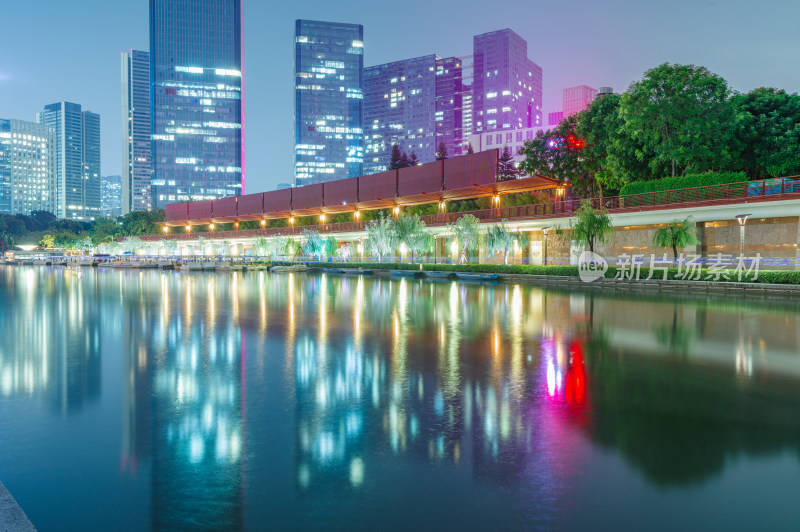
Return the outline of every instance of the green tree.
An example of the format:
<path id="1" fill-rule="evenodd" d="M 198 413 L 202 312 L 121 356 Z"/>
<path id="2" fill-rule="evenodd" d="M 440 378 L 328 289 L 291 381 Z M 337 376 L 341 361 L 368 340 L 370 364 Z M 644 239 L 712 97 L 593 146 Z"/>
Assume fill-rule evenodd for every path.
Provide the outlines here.
<path id="1" fill-rule="evenodd" d="M 444 141 L 440 141 L 436 154 L 435 158 L 437 161 L 442 160 L 446 160 L 448 157 L 448 151 L 446 145 Z"/>
<path id="2" fill-rule="evenodd" d="M 324 242 L 324 255 L 329 257 L 334 255 L 338 247 L 338 244 L 336 240 L 333 236 L 329 236 Z"/>
<path id="3" fill-rule="evenodd" d="M 461 250 L 460 263 L 464 264 L 468 262 L 467 253 L 470 251 L 476 251 L 480 238 L 480 222 L 475 216 L 468 214 L 459 218 L 455 223 L 449 224 L 450 231 Z"/>
<path id="4" fill-rule="evenodd" d="M 365 243 L 368 251 L 378 257 L 378 261 L 381 262 L 384 256 L 389 254 L 396 246 L 396 238 L 395 223 L 393 219 L 381 214 L 379 218 L 371 220 L 365 227 L 367 236 Z"/>
<path id="5" fill-rule="evenodd" d="M 304 242 L 302 246 L 302 250 L 305 255 L 320 260 L 325 250 L 325 243 L 320 234 L 315 230 L 305 229 L 302 234 L 304 239 Z"/>
<path id="6" fill-rule="evenodd" d="M 254 251 L 257 256 L 263 256 L 267 255 L 268 245 L 269 247 L 269 242 L 267 238 L 263 237 L 257 237 L 254 241 L 253 247 Z"/>
<path id="7" fill-rule="evenodd" d="M 507 225 L 508 220 L 504 219 L 501 222 L 494 224 L 488 229 L 486 236 L 486 241 L 487 249 L 493 253 L 503 253 L 504 260 L 504 264 L 508 265 L 508 254 L 513 248 L 516 241 L 517 243 L 521 234 L 510 231 Z"/>
<path id="8" fill-rule="evenodd" d="M 39 242 L 41 247 L 46 249 L 55 248 L 55 238 L 50 234 L 44 234 Z"/>
<path id="9" fill-rule="evenodd" d="M 653 177 L 677 176 L 688 172 L 702 172 L 727 168 L 732 160 L 732 133 L 734 129 L 734 110 L 729 100 L 730 90 L 726 81 L 703 67 L 665 63 L 646 72 L 642 80 L 632 84 L 622 96 L 619 111 L 625 133 L 641 142 L 642 148 L 636 155 L 642 160 L 647 157 Z"/>
<path id="10" fill-rule="evenodd" d="M 577 136 L 576 129 L 579 115 L 575 114 L 561 121 L 556 128 L 548 131 L 539 131 L 532 140 L 526 141 L 520 151 L 520 155 L 526 156 L 519 166 L 520 171 L 532 176 L 541 175 L 553 178 L 563 183 L 571 183 L 577 192 L 591 195 L 594 189 L 594 177 L 588 173 L 582 164 L 581 153 L 585 142 Z"/>
<path id="11" fill-rule="evenodd" d="M 405 245 L 411 254 L 411 261 L 413 264 L 416 253 L 423 253 L 431 248 L 432 236 L 426 227 L 419 214 L 405 214 L 398 219 L 395 223 L 395 240 L 398 245 Z"/>
<path id="12" fill-rule="evenodd" d="M 595 210 L 590 200 L 584 200 L 579 208 L 575 213 L 575 221 L 570 223 L 573 233 L 574 238 L 578 241 L 585 242 L 592 253 L 596 244 L 606 242 L 613 232 L 613 225 L 609 216 L 605 210 Z"/>
<path id="13" fill-rule="evenodd" d="M 735 95 L 732 99 L 733 105 L 737 113 L 737 136 L 740 148 L 737 168 L 746 171 L 749 177 L 757 179 L 800 174 L 800 94 L 787 94 L 785 91 L 773 88 L 757 88 L 745 94 Z"/>
<path id="14" fill-rule="evenodd" d="M 405 151 L 403 151 L 400 159 L 398 168 L 406 168 L 410 166 L 410 164 L 408 156 Z"/>
<path id="15" fill-rule="evenodd" d="M 498 161 L 498 181 L 504 181 L 516 179 L 519 174 L 519 171 L 515 163 L 514 158 L 508 146 L 504 146 L 500 154 Z"/>
<path id="16" fill-rule="evenodd" d="M 665 248 L 671 248 L 673 251 L 674 259 L 677 263 L 678 257 L 678 248 L 683 248 L 689 245 L 695 245 L 700 243 L 697 237 L 695 224 L 691 220 L 691 216 L 681 220 L 674 220 L 666 225 L 660 227 L 655 231 L 652 241 L 655 246 Z"/>
<path id="17" fill-rule="evenodd" d="M 394 144 L 391 151 L 390 160 L 388 166 L 388 170 L 395 170 L 401 167 L 402 161 L 402 152 L 398 144 Z"/>
<path id="18" fill-rule="evenodd" d="M 415 152 L 415 151 L 412 150 L 410 155 L 408 159 L 408 166 L 416 166 L 420 164 L 419 160 Z"/>

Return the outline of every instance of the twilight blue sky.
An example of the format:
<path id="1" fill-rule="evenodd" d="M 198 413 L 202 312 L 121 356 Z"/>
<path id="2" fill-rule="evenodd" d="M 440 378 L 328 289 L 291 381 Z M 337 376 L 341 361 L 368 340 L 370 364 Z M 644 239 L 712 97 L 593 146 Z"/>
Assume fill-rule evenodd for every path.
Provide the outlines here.
<path id="1" fill-rule="evenodd" d="M 400 3 L 346 0 L 302 0 L 288 3 L 274 0 L 243 0 L 245 15 L 246 186 L 248 192 L 273 189 L 277 183 L 291 181 L 293 162 L 293 20 L 303 18 L 359 23 L 365 26 L 365 66 L 432 53 L 461 56 L 470 54 L 473 35 L 509 26 L 528 41 L 529 56 L 544 68 L 544 112 L 561 109 L 561 89 L 573 85 L 610 86 L 621 92 L 647 69 L 666 61 L 700 64 L 725 77 L 735 90 L 746 91 L 759 86 L 775 86 L 791 92 L 800 92 L 800 0 L 575 0 L 571 1 L 511 0 L 492 2 L 473 0 L 409 0 Z M 2 0 L 0 11 L 0 117 L 33 120 L 34 114 L 48 103 L 67 99 L 101 114 L 102 142 L 102 170 L 105 175 L 121 173 L 120 51 L 132 48 L 148 50 L 148 0 Z"/>

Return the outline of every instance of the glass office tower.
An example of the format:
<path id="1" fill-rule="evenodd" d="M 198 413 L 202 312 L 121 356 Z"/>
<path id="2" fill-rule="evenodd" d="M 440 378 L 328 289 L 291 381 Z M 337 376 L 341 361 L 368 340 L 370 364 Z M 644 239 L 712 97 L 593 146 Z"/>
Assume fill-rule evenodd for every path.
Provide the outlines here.
<path id="1" fill-rule="evenodd" d="M 152 203 L 155 208 L 162 208 L 168 203 L 219 198 L 241 194 L 244 186 L 244 128 L 242 88 L 242 55 L 241 0 L 150 0 L 150 71 Z"/>
<path id="2" fill-rule="evenodd" d="M 37 114 L 37 121 L 54 129 L 54 145 L 55 167 L 54 192 L 51 199 L 51 210 L 57 217 L 88 221 L 94 220 L 100 216 L 100 118 L 98 114 L 82 110 L 81 105 L 69 102 L 60 102 L 45 106 L 44 110 Z"/>
<path id="3" fill-rule="evenodd" d="M 409 155 L 413 151 L 421 163 L 426 163 L 434 160 L 440 142 L 444 141 L 450 155 L 459 154 L 461 150 L 462 124 L 462 82 L 461 61 L 456 58 L 440 58 L 436 54 L 364 68 L 364 111 L 365 175 L 387 170 L 393 145 L 396 144 Z"/>
<path id="4" fill-rule="evenodd" d="M 297 20 L 295 31 L 295 180 L 297 186 L 362 175 L 364 159 L 362 121 L 363 87 L 363 29 L 362 25 L 302 20 Z"/>
<path id="5" fill-rule="evenodd" d="M 475 36 L 473 40 L 474 80 L 472 85 L 473 125 L 473 133 L 479 133 L 495 130 L 522 129 L 542 126 L 542 68 L 527 57 L 527 42 L 509 28 Z"/>
<path id="6" fill-rule="evenodd" d="M 50 211 L 54 172 L 54 131 L 47 125 L 18 120 L 0 119 L 0 213 L 9 214 L 28 214 L 37 210 Z"/>
<path id="7" fill-rule="evenodd" d="M 122 215 L 135 211 L 147 211 L 151 209 L 151 160 L 150 115 L 150 56 L 148 52 L 132 50 L 128 52 L 123 52 L 121 58 L 122 88 L 122 135 L 123 141 L 122 152 L 123 156 L 122 173 Z"/>

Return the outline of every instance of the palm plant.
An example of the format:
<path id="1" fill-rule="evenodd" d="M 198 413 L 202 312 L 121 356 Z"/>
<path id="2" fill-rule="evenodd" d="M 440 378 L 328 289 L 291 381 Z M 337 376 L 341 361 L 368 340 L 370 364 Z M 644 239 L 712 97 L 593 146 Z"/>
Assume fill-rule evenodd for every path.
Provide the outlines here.
<path id="1" fill-rule="evenodd" d="M 595 210 L 589 200 L 584 200 L 581 205 L 575 213 L 575 222 L 570 224 L 572 229 L 574 238 L 578 241 L 586 242 L 589 248 L 589 251 L 594 252 L 594 247 L 596 243 L 606 242 L 613 232 L 613 225 L 609 216 L 605 210 Z"/>
<path id="2" fill-rule="evenodd" d="M 305 240 L 302 246 L 302 250 L 305 255 L 320 260 L 325 250 L 325 242 L 317 231 L 307 229 L 303 231 L 303 237 Z"/>
<path id="3" fill-rule="evenodd" d="M 411 262 L 414 263 L 415 253 L 421 253 L 429 249 L 432 245 L 433 237 L 426 228 L 426 224 L 421 218 L 419 214 L 405 215 L 398 219 L 395 224 L 396 241 L 400 244 L 405 246 L 411 253 Z"/>
<path id="4" fill-rule="evenodd" d="M 489 228 L 486 240 L 488 250 L 493 253 L 502 252 L 504 257 L 504 264 L 508 265 L 508 255 L 517 240 L 519 233 L 514 233 L 509 230 L 507 224 L 507 220 L 503 219 L 500 223 L 496 224 Z"/>
<path id="5" fill-rule="evenodd" d="M 390 253 L 395 247 L 396 240 L 395 221 L 382 214 L 379 218 L 371 220 L 366 227 L 367 238 L 365 242 L 366 246 L 370 253 L 377 255 L 379 263 L 382 260 L 383 256 Z"/>
<path id="6" fill-rule="evenodd" d="M 653 244 L 658 247 L 663 248 L 672 248 L 676 263 L 678 259 L 678 248 L 683 248 L 689 245 L 694 245 L 701 244 L 696 234 L 696 228 L 690 217 L 681 220 L 675 219 L 666 225 L 658 228 L 653 235 Z"/>

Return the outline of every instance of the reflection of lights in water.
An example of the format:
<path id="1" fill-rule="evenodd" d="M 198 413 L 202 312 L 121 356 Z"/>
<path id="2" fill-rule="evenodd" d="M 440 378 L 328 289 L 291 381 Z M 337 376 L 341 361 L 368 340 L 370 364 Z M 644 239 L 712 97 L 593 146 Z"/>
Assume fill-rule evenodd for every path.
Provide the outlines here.
<path id="1" fill-rule="evenodd" d="M 298 472 L 298 481 L 301 487 L 306 488 L 310 485 L 311 478 L 311 474 L 309 466 L 304 463 L 300 465 Z"/>
<path id="2" fill-rule="evenodd" d="M 547 371 L 546 375 L 547 383 L 547 389 L 549 397 L 554 397 L 556 393 L 556 374 L 554 365 L 552 359 L 548 357 L 547 364 Z"/>
<path id="3" fill-rule="evenodd" d="M 364 480 L 364 465 L 363 461 L 360 457 L 356 457 L 351 460 L 350 465 L 350 481 L 352 485 L 356 487 L 361 486 Z"/>
<path id="4" fill-rule="evenodd" d="M 736 362 L 736 373 L 743 376 L 752 377 L 753 371 L 753 361 L 751 356 L 746 351 L 743 344 L 741 343 L 737 346 L 735 364 Z"/>
<path id="5" fill-rule="evenodd" d="M 202 439 L 199 434 L 195 434 L 191 436 L 190 445 L 190 461 L 195 464 L 200 462 L 202 460 L 204 452 L 204 443 Z"/>
<path id="6" fill-rule="evenodd" d="M 512 316 L 516 325 L 520 323 L 522 312 L 522 298 L 521 289 L 519 285 L 515 285 L 513 290 L 512 301 Z"/>

